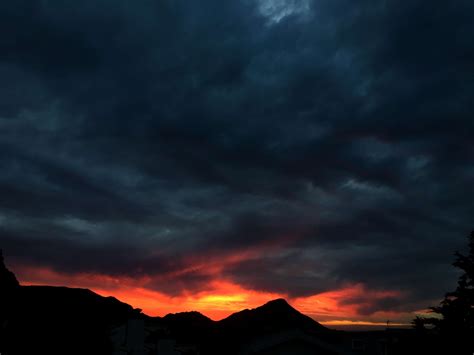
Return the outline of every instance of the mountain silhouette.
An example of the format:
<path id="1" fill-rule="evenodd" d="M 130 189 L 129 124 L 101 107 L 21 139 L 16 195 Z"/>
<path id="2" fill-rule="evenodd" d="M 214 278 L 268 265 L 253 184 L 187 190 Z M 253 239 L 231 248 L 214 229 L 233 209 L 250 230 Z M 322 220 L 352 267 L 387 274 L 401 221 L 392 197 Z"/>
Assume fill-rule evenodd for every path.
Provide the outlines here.
<path id="1" fill-rule="evenodd" d="M 161 319 L 161 323 L 165 325 L 174 339 L 180 343 L 189 344 L 201 344 L 201 345 L 209 343 L 216 334 L 217 328 L 215 322 L 201 313 L 194 311 L 189 312 L 185 312 L 170 314 L 167 315 Z"/>
<path id="2" fill-rule="evenodd" d="M 45 286 L 20 286 L 14 274 L 7 269 L 2 258 L 0 258 L 0 351 L 1 355 L 47 354 L 107 354 L 111 352 L 111 344 L 107 333 L 113 325 L 124 323 L 127 319 L 145 317 L 139 310 L 112 297 L 103 297 L 87 289 Z"/>
<path id="3" fill-rule="evenodd" d="M 288 304 L 287 300 L 281 299 L 276 299 L 254 309 L 247 309 L 233 314 L 219 322 L 221 326 L 230 330 L 242 332 L 258 333 L 271 332 L 288 328 L 298 328 L 306 331 L 315 332 L 326 332 L 329 330 L 308 316 L 304 315 Z"/>
<path id="4" fill-rule="evenodd" d="M 37 353 L 60 354 L 103 354 L 111 350 L 107 334 L 111 326 L 122 323 L 131 318 L 140 317 L 140 311 L 112 297 L 102 297 L 87 289 L 78 289 L 62 287 L 38 286 L 21 286 L 19 290 L 15 301 L 12 305 L 16 311 L 9 317 L 7 325 L 4 331 L 6 336 L 2 345 L 2 354 L 29 354 Z M 28 339 L 27 343 L 23 339 Z"/>
<path id="5" fill-rule="evenodd" d="M 191 326 L 202 327 L 206 327 L 214 325 L 214 321 L 199 312 L 195 311 L 190 312 L 184 312 L 167 314 L 166 316 L 162 318 L 167 324 L 172 324 L 183 325 L 185 324 Z"/>
<path id="6" fill-rule="evenodd" d="M 215 323 L 214 335 L 213 341 L 206 344 L 202 347 L 204 352 L 210 354 L 218 354 L 222 353 L 222 349 L 226 349 L 226 354 L 240 353 L 240 349 L 244 347 L 245 345 L 266 337 L 270 335 L 294 332 L 315 335 L 319 338 L 332 341 L 334 331 L 328 329 L 312 319 L 302 314 L 291 306 L 283 299 L 276 299 L 254 309 L 248 309 L 235 313 L 224 319 Z M 233 348 L 229 348 L 228 344 L 233 344 Z"/>
<path id="7" fill-rule="evenodd" d="M 150 332 L 147 338 L 156 342 L 161 337 L 172 339 L 177 345 L 200 349 L 201 354 L 222 354 L 222 349 L 226 349 L 226 354 L 235 354 L 247 343 L 262 336 L 295 329 L 314 334 L 327 334 L 331 331 L 293 308 L 283 299 L 276 299 L 254 309 L 245 309 L 217 322 L 196 311 L 169 314 L 164 317 L 148 317 L 139 310 L 112 297 L 103 297 L 87 289 L 46 286 L 20 286 L 14 274 L 7 269 L 1 256 L 0 261 L 0 285 L 2 293 L 0 308 L 0 354 L 5 355 L 18 355 L 38 353 L 57 354 L 111 354 L 115 346 L 110 337 L 111 329 L 130 324 L 130 320 L 141 320 L 154 330 Z"/>
<path id="8" fill-rule="evenodd" d="M 245 309 L 219 321 L 215 321 L 196 311 L 169 314 L 164 317 L 148 317 L 133 307 L 112 297 L 103 297 L 87 289 L 46 286 L 21 286 L 13 273 L 7 269 L 0 253 L 0 354 L 5 355 L 22 355 L 37 354 L 61 355 L 154 354 L 208 355 L 265 354 L 314 354 L 329 355 L 350 353 L 353 344 L 362 344 L 366 354 L 379 354 L 378 349 L 384 353 L 389 348 L 394 349 L 394 344 L 400 344 L 400 336 L 410 340 L 410 334 L 396 333 L 396 343 L 391 343 L 390 336 L 373 332 L 353 334 L 329 329 L 295 309 L 285 299 L 276 299 L 254 309 Z"/>

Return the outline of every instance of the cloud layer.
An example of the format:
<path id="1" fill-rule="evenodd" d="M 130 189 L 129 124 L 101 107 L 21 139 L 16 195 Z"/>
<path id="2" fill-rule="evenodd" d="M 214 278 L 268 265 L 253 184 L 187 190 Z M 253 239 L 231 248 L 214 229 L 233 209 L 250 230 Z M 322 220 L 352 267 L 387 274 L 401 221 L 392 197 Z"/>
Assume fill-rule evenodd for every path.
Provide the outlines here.
<path id="1" fill-rule="evenodd" d="M 462 248 L 474 214 L 474 75 L 474 6 L 471 0 L 402 3 L 392 0 L 380 2 L 337 0 L 147 1 L 86 0 L 81 2 L 27 1 L 0 4 L 0 32 L 8 34 L 0 40 L 0 244 L 17 266 L 45 268 L 70 275 L 86 273 L 147 280 L 143 288 L 174 296 L 204 291 L 216 280 L 225 280 L 259 292 L 283 294 L 295 299 L 360 285 L 386 296 L 359 301 L 361 317 L 380 311 L 410 311 L 426 307 L 454 285 L 456 275 L 449 266 L 454 250 Z"/>

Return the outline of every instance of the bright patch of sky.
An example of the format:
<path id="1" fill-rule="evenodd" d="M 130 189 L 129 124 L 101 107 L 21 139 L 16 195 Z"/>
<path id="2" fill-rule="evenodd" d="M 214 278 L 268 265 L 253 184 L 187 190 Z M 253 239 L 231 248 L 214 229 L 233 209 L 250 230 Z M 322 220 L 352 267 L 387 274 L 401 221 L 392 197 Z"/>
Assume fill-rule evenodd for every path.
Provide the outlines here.
<path id="1" fill-rule="evenodd" d="M 299 15 L 303 16 L 310 12 L 310 0 L 258 0 L 259 4 L 259 9 L 262 15 L 266 17 L 272 23 L 277 23 L 279 22 L 288 16 L 293 15 Z"/>

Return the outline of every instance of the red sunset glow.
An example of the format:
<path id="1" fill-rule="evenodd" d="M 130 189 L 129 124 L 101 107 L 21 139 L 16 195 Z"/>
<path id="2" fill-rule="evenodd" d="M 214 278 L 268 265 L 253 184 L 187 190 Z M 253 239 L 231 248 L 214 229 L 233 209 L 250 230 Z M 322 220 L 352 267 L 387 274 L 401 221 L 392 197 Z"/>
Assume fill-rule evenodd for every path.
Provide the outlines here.
<path id="1" fill-rule="evenodd" d="M 163 316 L 169 313 L 174 313 L 186 311 L 199 311 L 214 320 L 220 320 L 235 312 L 248 308 L 255 308 L 273 299 L 280 298 L 286 298 L 292 306 L 321 323 L 330 327 L 345 326 L 384 326 L 387 319 L 391 320 L 393 325 L 406 325 L 413 316 L 410 312 L 377 312 L 368 316 L 359 313 L 360 307 L 370 305 L 370 302 L 389 296 L 396 296 L 400 294 L 396 291 L 373 291 L 368 289 L 361 284 L 348 285 L 338 290 L 333 290 L 305 297 L 289 298 L 287 294 L 265 292 L 247 289 L 231 281 L 217 278 L 210 282 L 204 289 L 191 292 L 186 291 L 178 295 L 172 296 L 144 287 L 150 281 L 149 277 L 137 278 L 116 278 L 104 275 L 92 274 L 78 274 L 72 275 L 59 273 L 46 268 L 32 268 L 19 266 L 16 271 L 23 285 L 49 285 L 88 288 L 103 296 L 112 296 L 137 308 L 141 308 L 145 314 L 152 316 Z M 347 302 L 356 298 L 359 302 Z"/>

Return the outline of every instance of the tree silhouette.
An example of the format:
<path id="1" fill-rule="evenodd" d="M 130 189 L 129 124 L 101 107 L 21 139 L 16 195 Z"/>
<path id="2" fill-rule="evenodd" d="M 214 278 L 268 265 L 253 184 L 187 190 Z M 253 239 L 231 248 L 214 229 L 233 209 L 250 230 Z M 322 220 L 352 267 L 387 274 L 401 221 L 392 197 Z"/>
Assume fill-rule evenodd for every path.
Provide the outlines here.
<path id="1" fill-rule="evenodd" d="M 0 286 L 3 292 L 8 292 L 15 289 L 19 286 L 19 283 L 16 278 L 14 274 L 9 270 L 7 268 L 4 263 L 4 261 L 2 249 L 0 249 Z"/>
<path id="2" fill-rule="evenodd" d="M 20 286 L 14 274 L 5 266 L 3 256 L 2 249 L 0 249 L 0 353 L 5 353 L 5 342 L 8 336 L 6 332 L 6 328 L 15 310 L 15 301 L 17 298 Z"/>
<path id="3" fill-rule="evenodd" d="M 457 288 L 452 292 L 448 292 L 439 306 L 429 308 L 441 317 L 437 318 L 425 318 L 423 323 L 433 325 L 439 333 L 440 339 L 447 348 L 454 350 L 456 354 L 474 354 L 474 342 L 472 338 L 474 334 L 474 230 L 469 235 L 469 248 L 467 256 L 458 252 L 455 253 L 456 259 L 452 265 L 464 271 L 459 278 Z M 412 323 L 418 327 L 420 327 L 421 318 L 417 317 Z"/>

